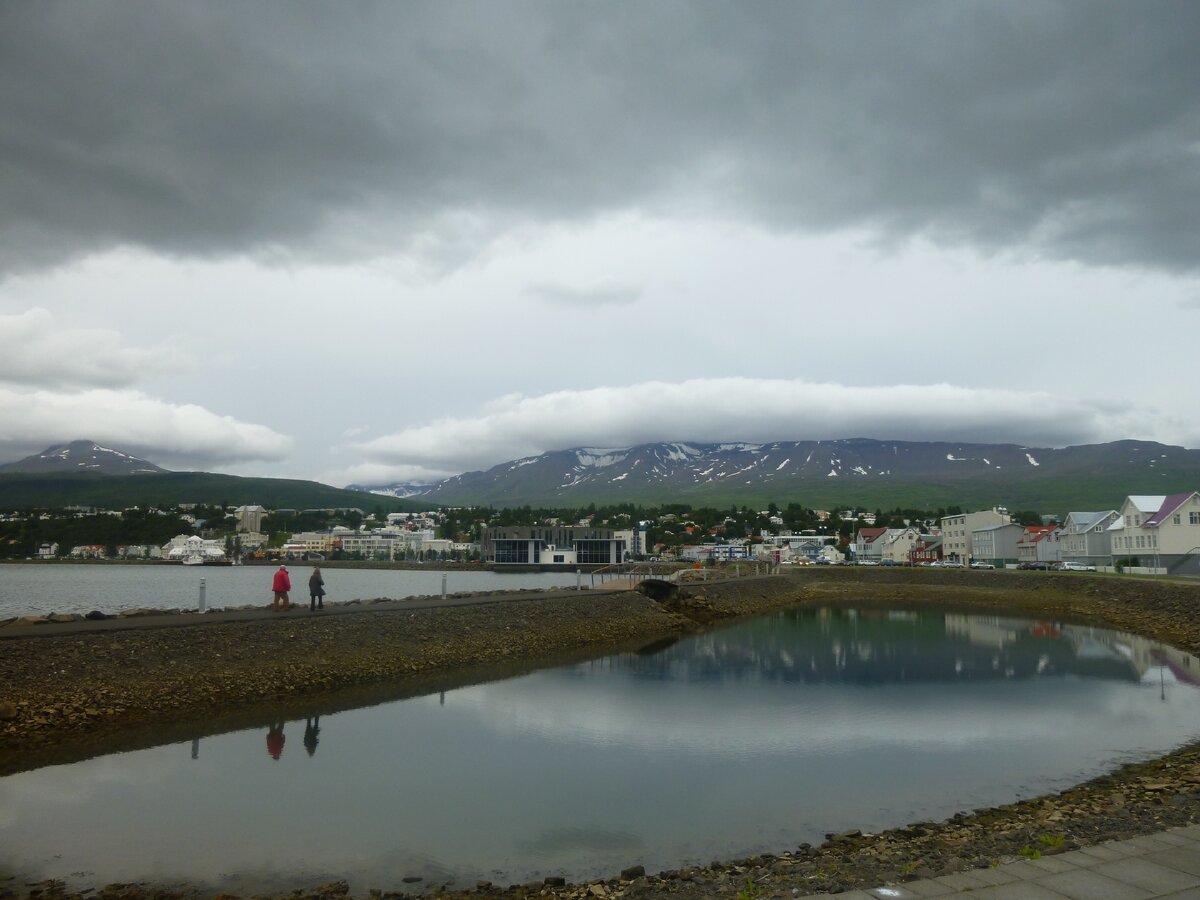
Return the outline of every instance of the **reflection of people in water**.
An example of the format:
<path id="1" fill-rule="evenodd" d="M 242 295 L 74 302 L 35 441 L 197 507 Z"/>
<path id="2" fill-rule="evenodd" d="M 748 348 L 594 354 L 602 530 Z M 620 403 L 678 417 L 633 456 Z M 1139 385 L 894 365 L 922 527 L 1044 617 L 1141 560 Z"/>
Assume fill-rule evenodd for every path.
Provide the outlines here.
<path id="1" fill-rule="evenodd" d="M 284 724 L 282 722 L 270 725 L 266 739 L 267 752 L 273 759 L 279 760 L 283 751 L 285 742 L 285 736 L 283 732 Z"/>
<path id="2" fill-rule="evenodd" d="M 307 752 L 310 757 L 314 755 L 317 749 L 319 730 L 319 716 L 306 719 L 306 725 L 303 738 L 303 742 Z"/>

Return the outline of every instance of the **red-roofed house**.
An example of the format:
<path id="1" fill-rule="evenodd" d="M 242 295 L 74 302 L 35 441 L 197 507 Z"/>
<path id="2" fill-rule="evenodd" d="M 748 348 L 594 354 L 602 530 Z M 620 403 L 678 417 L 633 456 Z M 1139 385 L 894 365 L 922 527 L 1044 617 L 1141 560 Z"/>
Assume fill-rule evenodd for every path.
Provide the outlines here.
<path id="1" fill-rule="evenodd" d="M 889 530 L 884 527 L 868 527 L 859 529 L 855 535 L 854 546 L 855 557 L 858 562 L 869 561 L 877 562 L 881 560 L 884 547 L 884 537 Z"/>
<path id="2" fill-rule="evenodd" d="M 1059 537 L 1062 529 L 1058 526 L 1027 526 L 1022 537 L 1017 543 L 1018 563 L 1055 563 L 1061 560 Z"/>

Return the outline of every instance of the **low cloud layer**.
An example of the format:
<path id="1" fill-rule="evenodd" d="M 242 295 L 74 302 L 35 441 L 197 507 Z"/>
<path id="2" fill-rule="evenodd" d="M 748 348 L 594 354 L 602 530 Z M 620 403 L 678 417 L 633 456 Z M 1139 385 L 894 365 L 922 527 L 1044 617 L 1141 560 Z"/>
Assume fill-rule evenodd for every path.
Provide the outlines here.
<path id="1" fill-rule="evenodd" d="M 123 387 L 143 378 L 182 367 L 187 362 L 181 355 L 168 349 L 147 349 L 128 347 L 118 332 L 107 329 L 65 327 L 46 309 L 35 308 L 13 315 L 0 315 L 0 381 L 30 386 L 57 387 Z"/>
<path id="2" fill-rule="evenodd" d="M 352 480 L 369 481 L 434 479 L 552 450 L 583 446 L 622 447 L 654 441 L 692 441 L 696 442 L 822 440 L 858 437 L 914 441 L 1015 442 L 1044 448 L 1136 437 L 1169 441 L 1182 437 L 1148 432 L 1164 422 L 1128 408 L 1095 406 L 1050 394 L 936 385 L 850 386 L 787 380 L 723 378 L 690 380 L 678 383 L 657 382 L 498 399 L 479 417 L 445 419 L 354 445 L 368 462 L 354 471 Z"/>
<path id="3" fill-rule="evenodd" d="M 137 390 L 135 384 L 190 366 L 192 360 L 174 350 L 133 348 L 114 330 L 65 326 L 46 309 L 34 308 L 18 314 L 0 315 L 0 446 L 0 459 L 12 460 L 73 439 L 95 440 L 171 468 L 209 468 L 245 462 L 283 459 L 291 448 L 291 439 L 267 427 L 216 414 L 198 405 L 165 402 Z"/>
<path id="4" fill-rule="evenodd" d="M 279 460 L 291 451 L 291 439 L 264 426 L 246 423 L 227 416 L 219 416 L 197 405 L 167 403 L 135 391 L 95 389 L 70 393 L 41 390 L 29 391 L 0 386 L 0 458 L 14 459 L 72 439 L 87 439 L 140 456 L 165 467 L 206 469 L 248 461 Z"/>
<path id="5" fill-rule="evenodd" d="M 1020 3 L 764 2 L 753 7 L 682 2 L 606 6 L 549 1 L 257 6 L 46 2 L 6 4 L 0 24 L 0 272 L 34 268 L 129 244 L 164 255 L 338 258 L 407 252 L 439 259 L 465 259 L 503 230 L 634 210 L 651 217 L 735 220 L 782 231 L 854 230 L 892 243 L 920 235 L 938 243 L 1101 264 L 1194 273 L 1197 267 L 1200 124 L 1200 4 L 1181 2 Z"/>

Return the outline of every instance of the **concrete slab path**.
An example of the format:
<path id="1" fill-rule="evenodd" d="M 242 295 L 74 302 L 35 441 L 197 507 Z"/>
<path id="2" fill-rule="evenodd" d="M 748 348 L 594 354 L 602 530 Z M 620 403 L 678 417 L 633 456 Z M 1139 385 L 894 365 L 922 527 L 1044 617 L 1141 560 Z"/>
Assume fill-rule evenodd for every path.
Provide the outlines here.
<path id="1" fill-rule="evenodd" d="M 1033 860 L 1022 860 L 988 869 L 971 870 L 930 879 L 838 894 L 840 900 L 911 900 L 969 894 L 972 900 L 1131 900 L 1158 898 L 1177 900 L 1200 900 L 1200 825 L 1193 825 L 1127 840 L 1110 842 Z M 809 895 L 812 899 L 829 895 Z"/>

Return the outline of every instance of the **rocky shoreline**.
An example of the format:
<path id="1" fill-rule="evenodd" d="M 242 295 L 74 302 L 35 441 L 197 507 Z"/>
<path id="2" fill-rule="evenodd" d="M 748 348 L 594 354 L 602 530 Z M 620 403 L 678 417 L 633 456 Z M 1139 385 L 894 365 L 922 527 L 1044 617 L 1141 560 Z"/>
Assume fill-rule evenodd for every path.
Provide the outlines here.
<path id="1" fill-rule="evenodd" d="M 179 734 L 213 733 L 261 721 L 263 708 L 346 707 L 413 694 L 667 638 L 731 619 L 802 604 L 845 603 L 1002 610 L 1030 617 L 1085 622 L 1134 632 L 1200 655 L 1200 586 L 1052 573 L 825 569 L 693 585 L 661 603 L 634 591 L 527 593 L 507 601 L 409 610 L 402 604 L 364 604 L 353 614 L 314 616 L 303 613 L 210 623 L 199 617 L 185 627 L 54 634 L 55 624 L 0 641 L 0 774 L 158 743 Z M 833 834 L 819 847 L 782 848 L 775 854 L 647 875 L 635 863 L 614 878 L 567 886 L 554 877 L 531 885 L 479 885 L 471 891 L 419 884 L 383 885 L 372 894 L 397 898 L 414 891 L 449 896 L 656 897 L 752 896 L 785 897 L 873 886 L 965 870 L 1200 821 L 1200 747 L 1188 746 L 1157 760 L 1130 766 L 1068 791 L 988 810 L 963 811 L 946 822 L 916 823 L 881 834 Z M 0 897 L 208 897 L 199 886 L 109 885 L 79 894 L 58 883 L 26 885 L 0 875 Z M 337 881 L 286 896 L 338 896 L 349 890 Z"/>

